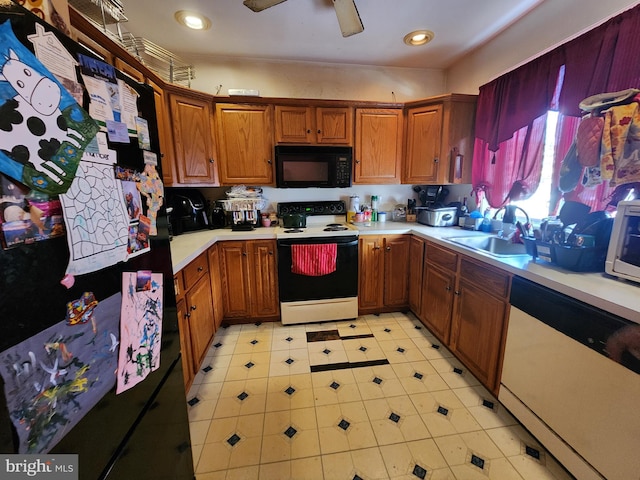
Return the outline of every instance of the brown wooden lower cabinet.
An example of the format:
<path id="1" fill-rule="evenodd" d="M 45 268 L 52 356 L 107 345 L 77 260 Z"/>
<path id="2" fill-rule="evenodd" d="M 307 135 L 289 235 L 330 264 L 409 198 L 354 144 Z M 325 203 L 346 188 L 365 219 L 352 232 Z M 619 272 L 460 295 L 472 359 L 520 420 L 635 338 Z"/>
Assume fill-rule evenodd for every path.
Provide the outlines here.
<path id="1" fill-rule="evenodd" d="M 495 394 L 499 386 L 500 374 L 509 307 L 508 301 L 511 277 L 506 273 L 441 246 L 427 242 L 426 247 L 422 289 L 422 305 L 417 317 L 443 342 L 482 384 Z"/>
<path id="2" fill-rule="evenodd" d="M 224 316 L 225 321 L 238 322 L 260 319 L 266 320 L 277 319 L 279 315 L 279 307 L 276 256 L 277 252 L 275 240 L 251 240 L 247 241 L 225 241 L 218 244 Z"/>
<path id="3" fill-rule="evenodd" d="M 423 274 L 423 270 L 425 250 L 425 240 L 412 234 L 410 241 L 409 254 L 409 307 L 414 312 L 420 312 L 421 308 Z"/>
<path id="4" fill-rule="evenodd" d="M 176 292 L 178 323 L 179 321 L 181 351 L 185 389 L 189 389 L 197 371 L 206 354 L 215 332 L 216 327 L 214 317 L 213 299 L 207 254 L 203 253 L 173 277 Z"/>
<path id="5" fill-rule="evenodd" d="M 364 235 L 359 237 L 359 290 L 358 294 L 359 310 L 360 314 L 376 313 L 401 310 L 408 308 L 409 294 L 409 249 L 411 235 Z"/>

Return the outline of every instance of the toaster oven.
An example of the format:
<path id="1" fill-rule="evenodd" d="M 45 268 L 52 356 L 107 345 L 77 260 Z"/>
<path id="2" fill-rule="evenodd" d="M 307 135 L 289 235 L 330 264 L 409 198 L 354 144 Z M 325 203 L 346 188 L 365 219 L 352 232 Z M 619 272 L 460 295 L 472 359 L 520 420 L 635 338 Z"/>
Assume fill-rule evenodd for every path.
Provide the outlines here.
<path id="1" fill-rule="evenodd" d="M 640 200 L 627 201 L 619 202 L 608 249 L 605 265 L 605 271 L 609 274 L 636 282 L 640 282 Z"/>

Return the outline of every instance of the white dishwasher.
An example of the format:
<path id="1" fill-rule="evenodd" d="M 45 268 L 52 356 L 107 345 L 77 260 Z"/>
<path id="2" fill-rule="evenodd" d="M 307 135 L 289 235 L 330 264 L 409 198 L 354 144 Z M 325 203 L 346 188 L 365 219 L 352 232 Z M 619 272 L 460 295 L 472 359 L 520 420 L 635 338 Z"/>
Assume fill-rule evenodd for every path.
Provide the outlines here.
<path id="1" fill-rule="evenodd" d="M 619 363 L 609 358 L 605 349 L 606 340 L 615 332 L 627 329 L 640 328 L 638 325 L 521 278 L 513 277 L 510 314 L 499 399 L 538 440 L 579 480 L 640 480 L 640 361 L 626 351 Z"/>

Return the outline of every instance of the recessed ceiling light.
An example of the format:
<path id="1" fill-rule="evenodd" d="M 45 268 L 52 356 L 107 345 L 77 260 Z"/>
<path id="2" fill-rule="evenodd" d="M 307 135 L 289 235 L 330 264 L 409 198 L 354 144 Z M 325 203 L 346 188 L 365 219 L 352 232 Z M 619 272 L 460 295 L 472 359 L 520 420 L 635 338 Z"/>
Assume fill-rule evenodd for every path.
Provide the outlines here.
<path id="1" fill-rule="evenodd" d="M 405 44 L 412 46 L 416 46 L 423 45 L 429 42 L 433 39 L 435 35 L 432 31 L 426 30 L 419 30 L 408 33 L 403 40 Z"/>
<path id="2" fill-rule="evenodd" d="M 176 12 L 174 16 L 178 23 L 192 29 L 197 30 L 208 30 L 211 26 L 211 21 L 206 17 L 200 14 L 193 12 L 182 10 Z"/>

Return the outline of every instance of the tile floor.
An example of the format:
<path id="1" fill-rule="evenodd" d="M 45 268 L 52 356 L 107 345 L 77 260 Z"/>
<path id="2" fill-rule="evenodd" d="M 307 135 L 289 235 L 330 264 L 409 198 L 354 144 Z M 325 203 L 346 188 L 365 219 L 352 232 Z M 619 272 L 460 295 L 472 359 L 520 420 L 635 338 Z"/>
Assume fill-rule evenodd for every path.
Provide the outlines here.
<path id="1" fill-rule="evenodd" d="M 462 480 L 568 480 L 572 478 L 466 369 L 410 314 L 367 315 L 351 321 L 288 326 L 277 323 L 237 325 L 219 330 L 188 395 L 192 447 L 197 480 L 285 480 L 453 479 Z"/>

